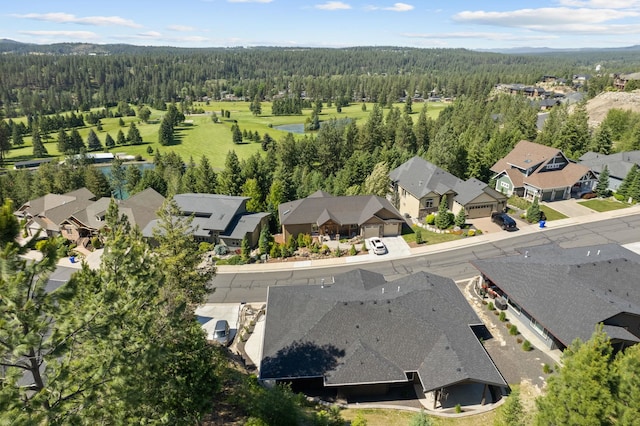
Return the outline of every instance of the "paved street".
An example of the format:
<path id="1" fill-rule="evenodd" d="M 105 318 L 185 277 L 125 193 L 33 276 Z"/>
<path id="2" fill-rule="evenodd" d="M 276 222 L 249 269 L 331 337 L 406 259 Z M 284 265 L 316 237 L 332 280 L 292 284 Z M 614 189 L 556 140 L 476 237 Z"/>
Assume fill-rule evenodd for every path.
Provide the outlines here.
<path id="1" fill-rule="evenodd" d="M 426 271 L 459 280 L 474 276 L 478 273 L 468 262 L 473 259 L 480 259 L 515 253 L 515 248 L 539 245 L 554 242 L 564 247 L 576 247 L 588 245 L 611 243 L 627 244 L 640 241 L 640 205 L 628 209 L 550 222 L 547 228 L 541 229 L 536 225 L 530 225 L 515 232 L 495 232 L 452 242 L 413 249 L 410 257 L 394 258 L 382 256 L 373 257 L 365 263 L 347 263 L 348 257 L 313 262 L 300 266 L 294 262 L 219 268 L 213 283 L 215 290 L 209 297 L 209 302 L 237 303 L 242 302 L 265 302 L 268 286 L 301 284 L 305 285 L 320 284 L 322 279 L 331 283 L 332 276 L 359 267 L 382 273 L 389 280 L 418 271 Z"/>

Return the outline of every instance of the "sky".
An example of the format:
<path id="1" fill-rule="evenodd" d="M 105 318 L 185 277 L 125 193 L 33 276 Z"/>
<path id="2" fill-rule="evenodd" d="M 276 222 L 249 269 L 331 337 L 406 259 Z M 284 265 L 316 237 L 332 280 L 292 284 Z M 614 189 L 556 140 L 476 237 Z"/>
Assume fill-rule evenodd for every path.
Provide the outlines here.
<path id="1" fill-rule="evenodd" d="M 189 47 L 230 47 L 247 46 L 319 47 L 392 46 L 435 48 L 501 49 L 519 47 L 580 48 L 624 47 L 640 43 L 640 0 L 534 0 L 524 1 L 502 0 L 401 0 L 251 0 L 101 0 L 31 0 L 27 1 L 4 1 L 0 13 L 0 37 L 28 43 L 88 42 L 102 44 L 122 43 L 138 45 Z"/>

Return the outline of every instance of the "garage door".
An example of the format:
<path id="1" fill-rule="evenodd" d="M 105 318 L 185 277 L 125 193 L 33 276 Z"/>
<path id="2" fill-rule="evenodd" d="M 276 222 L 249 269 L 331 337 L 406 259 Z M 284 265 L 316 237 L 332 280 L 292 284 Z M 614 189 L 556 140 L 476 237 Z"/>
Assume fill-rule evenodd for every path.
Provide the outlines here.
<path id="1" fill-rule="evenodd" d="M 469 219 L 484 217 L 490 217 L 491 212 L 495 210 L 495 205 L 491 204 L 485 204 L 481 205 L 470 206 L 466 212 L 468 220 Z"/>
<path id="2" fill-rule="evenodd" d="M 392 224 L 386 224 L 384 225 L 383 236 L 397 236 L 398 234 L 398 224 L 394 223 L 390 223 Z"/>
<path id="3" fill-rule="evenodd" d="M 375 237 L 380 237 L 380 226 L 378 225 L 370 225 L 368 226 L 364 226 L 363 229 L 363 236 L 365 239 Z"/>

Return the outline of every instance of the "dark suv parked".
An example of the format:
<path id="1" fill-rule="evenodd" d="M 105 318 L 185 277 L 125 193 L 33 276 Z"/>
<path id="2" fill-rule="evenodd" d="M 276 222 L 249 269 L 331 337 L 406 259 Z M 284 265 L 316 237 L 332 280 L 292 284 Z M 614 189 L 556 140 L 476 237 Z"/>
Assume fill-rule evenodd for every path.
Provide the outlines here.
<path id="1" fill-rule="evenodd" d="M 515 220 L 505 213 L 499 212 L 494 212 L 491 216 L 492 221 L 498 225 L 504 230 L 516 230 L 517 226 Z"/>

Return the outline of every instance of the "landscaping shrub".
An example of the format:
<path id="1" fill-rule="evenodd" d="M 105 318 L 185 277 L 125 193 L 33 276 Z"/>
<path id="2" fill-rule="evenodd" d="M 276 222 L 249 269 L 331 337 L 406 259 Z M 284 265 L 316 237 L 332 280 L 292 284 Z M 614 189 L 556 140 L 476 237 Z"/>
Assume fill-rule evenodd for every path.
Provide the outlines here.
<path id="1" fill-rule="evenodd" d="M 494 311 L 495 309 L 494 303 L 493 302 L 489 302 L 487 307 L 490 311 Z"/>
<path id="2" fill-rule="evenodd" d="M 357 255 L 357 251 L 355 247 L 356 246 L 352 244 L 350 249 L 349 251 L 349 255 L 353 256 Z"/>
<path id="3" fill-rule="evenodd" d="M 545 363 L 543 366 L 543 371 L 545 374 L 549 374 L 553 372 L 552 367 Z"/>
<path id="4" fill-rule="evenodd" d="M 415 231 L 415 239 L 417 244 L 422 244 L 424 241 L 422 235 L 422 231 L 420 227 L 417 227 Z"/>
<path id="5" fill-rule="evenodd" d="M 517 326 L 512 324 L 509 329 L 509 334 L 513 336 L 519 335 L 517 334 L 519 333 L 517 327 Z"/>
<path id="6" fill-rule="evenodd" d="M 462 413 L 462 411 L 463 411 L 461 406 L 458 402 L 458 404 L 456 404 L 455 408 L 455 412 L 458 413 Z"/>
<path id="7" fill-rule="evenodd" d="M 523 350 L 528 352 L 529 351 L 532 349 L 532 346 L 530 342 L 531 341 L 525 340 L 522 345 L 522 348 Z"/>
<path id="8" fill-rule="evenodd" d="M 99 237 L 95 236 L 96 237 L 91 238 L 91 245 L 94 249 L 98 249 L 102 248 L 103 245 L 102 242 Z"/>
<path id="9" fill-rule="evenodd" d="M 425 217 L 425 223 L 428 225 L 434 225 L 436 216 L 434 215 L 436 214 L 431 213 Z"/>
<path id="10" fill-rule="evenodd" d="M 506 321 L 506 312 L 502 311 L 499 314 L 499 320 L 503 322 Z"/>

